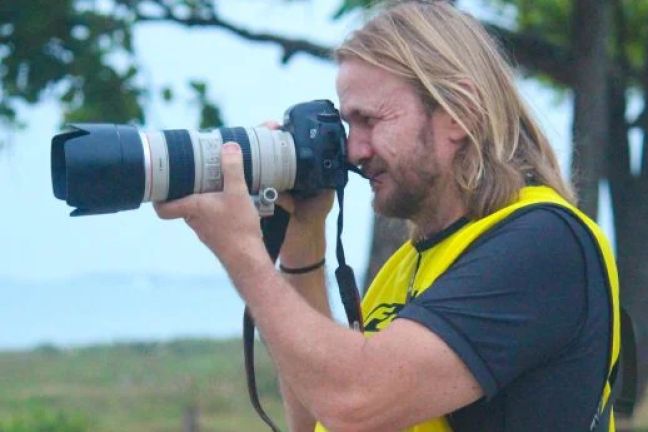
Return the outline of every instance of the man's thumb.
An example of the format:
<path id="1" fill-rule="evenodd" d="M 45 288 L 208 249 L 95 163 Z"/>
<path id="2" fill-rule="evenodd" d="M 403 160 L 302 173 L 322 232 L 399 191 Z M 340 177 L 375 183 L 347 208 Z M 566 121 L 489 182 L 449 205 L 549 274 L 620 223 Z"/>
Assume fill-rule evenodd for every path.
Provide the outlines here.
<path id="1" fill-rule="evenodd" d="M 231 193 L 244 194 L 248 193 L 244 175 L 242 153 L 239 145 L 235 142 L 228 142 L 222 145 L 221 162 L 224 185 L 223 191 Z"/>

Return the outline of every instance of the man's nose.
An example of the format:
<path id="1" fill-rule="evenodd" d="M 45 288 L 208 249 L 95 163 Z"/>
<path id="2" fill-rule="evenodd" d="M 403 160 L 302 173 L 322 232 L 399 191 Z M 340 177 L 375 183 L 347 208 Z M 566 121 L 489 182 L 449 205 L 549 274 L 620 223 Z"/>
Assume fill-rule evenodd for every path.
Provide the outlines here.
<path id="1" fill-rule="evenodd" d="M 360 165 L 365 161 L 369 159 L 373 156 L 373 150 L 370 141 L 367 136 L 351 129 L 349 133 L 347 144 L 347 153 L 349 162 L 355 165 Z"/>

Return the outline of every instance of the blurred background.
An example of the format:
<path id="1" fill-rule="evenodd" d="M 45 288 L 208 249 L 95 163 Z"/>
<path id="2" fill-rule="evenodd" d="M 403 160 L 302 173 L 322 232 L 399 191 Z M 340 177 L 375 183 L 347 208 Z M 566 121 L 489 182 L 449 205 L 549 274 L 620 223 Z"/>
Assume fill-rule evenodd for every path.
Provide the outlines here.
<path id="1" fill-rule="evenodd" d="M 218 262 L 182 222 L 158 220 L 148 203 L 137 210 L 110 215 L 71 219 L 67 205 L 53 197 L 50 176 L 50 139 L 67 122 L 84 121 L 129 123 L 152 129 L 252 126 L 269 119 L 281 120 L 284 110 L 294 103 L 325 97 L 337 102 L 334 84 L 336 68 L 329 56 L 330 50 L 365 20 L 368 1 L 356 0 L 0 0 L 0 195 L 3 200 L 0 235 L 0 431 L 211 431 L 264 430 L 246 399 L 240 338 L 243 305 Z M 561 166 L 577 185 L 583 210 L 599 220 L 616 247 L 622 287 L 622 301 L 634 317 L 639 349 L 639 392 L 643 395 L 648 361 L 648 316 L 646 312 L 648 220 L 648 154 L 642 151 L 648 139 L 648 110 L 645 105 L 648 88 L 648 1 L 639 0 L 456 0 L 457 6 L 484 21 L 517 66 L 519 89 L 543 125 L 559 157 Z M 372 216 L 369 185 L 353 175 L 346 196 L 344 241 L 349 260 L 362 286 L 403 236 L 400 225 Z M 259 387 L 270 412 L 281 422 L 280 402 L 271 365 L 259 346 Z M 623 421 L 624 430 L 648 430 L 648 409 L 640 403 L 631 419 Z M 331 297 L 337 319 L 344 317 L 332 275 Z M 330 244 L 335 236 L 335 210 L 327 226 Z"/>

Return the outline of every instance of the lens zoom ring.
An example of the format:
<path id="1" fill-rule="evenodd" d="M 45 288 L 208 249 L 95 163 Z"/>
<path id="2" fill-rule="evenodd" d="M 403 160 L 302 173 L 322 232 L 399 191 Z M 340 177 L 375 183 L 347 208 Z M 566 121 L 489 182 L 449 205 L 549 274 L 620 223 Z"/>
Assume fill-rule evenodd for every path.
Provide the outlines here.
<path id="1" fill-rule="evenodd" d="M 167 130 L 163 131 L 167 145 L 169 161 L 169 185 L 168 200 L 177 199 L 192 194 L 194 189 L 195 173 L 195 163 L 191 138 L 187 130 Z"/>
<path id="2" fill-rule="evenodd" d="M 230 141 L 236 141 L 240 146 L 242 151 L 243 159 L 245 180 L 249 191 L 252 189 L 252 160 L 249 137 L 245 128 L 239 127 L 234 128 L 224 128 L 220 129 L 221 135 L 224 143 Z"/>

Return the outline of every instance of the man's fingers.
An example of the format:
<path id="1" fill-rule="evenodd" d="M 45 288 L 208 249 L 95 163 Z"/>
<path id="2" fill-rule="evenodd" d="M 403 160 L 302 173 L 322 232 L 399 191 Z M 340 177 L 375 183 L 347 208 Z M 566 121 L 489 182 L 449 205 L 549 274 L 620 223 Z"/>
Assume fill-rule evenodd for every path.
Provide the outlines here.
<path id="1" fill-rule="evenodd" d="M 294 212 L 295 206 L 294 198 L 289 194 L 287 193 L 280 193 L 276 202 L 277 205 L 281 207 L 289 213 L 291 214 Z"/>
<path id="2" fill-rule="evenodd" d="M 227 193 L 238 194 L 248 194 L 248 189 L 245 180 L 244 173 L 242 153 L 238 144 L 234 142 L 228 142 L 223 145 L 221 160 L 224 185 L 223 191 Z"/>
<path id="3" fill-rule="evenodd" d="M 238 144 L 233 142 L 224 143 L 222 150 L 221 165 L 224 183 L 224 192 L 242 195 L 247 195 L 248 191 L 245 181 L 243 169 L 242 153 Z M 195 195 L 191 195 L 172 201 L 154 203 L 154 207 L 159 217 L 163 219 L 170 219 L 183 218 L 189 220 L 199 215 L 199 200 L 204 198 L 204 193 L 202 198 Z"/>
<path id="4" fill-rule="evenodd" d="M 221 165 L 223 175 L 224 187 L 224 192 L 233 194 L 244 195 L 248 195 L 248 190 L 245 181 L 243 167 L 242 153 L 238 144 L 233 142 L 224 143 L 222 150 Z M 183 218 L 187 221 L 195 217 L 199 216 L 199 200 L 204 199 L 207 194 L 203 194 L 203 198 L 196 195 L 191 195 L 172 201 L 154 203 L 154 208 L 160 218 L 165 219 L 170 219 Z"/>
<path id="5" fill-rule="evenodd" d="M 279 122 L 270 120 L 272 121 L 267 121 L 262 123 L 260 126 L 270 129 L 274 130 L 279 129 L 281 128 L 281 124 Z"/>
<path id="6" fill-rule="evenodd" d="M 188 218 L 195 214 L 197 205 L 196 199 L 197 197 L 193 195 L 190 195 L 176 200 L 165 202 L 155 202 L 153 205 L 155 210 L 160 218 L 165 219 Z"/>

